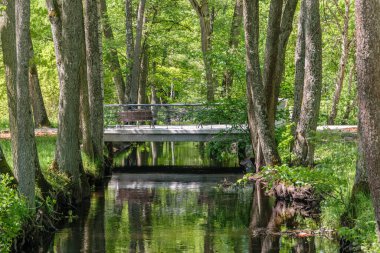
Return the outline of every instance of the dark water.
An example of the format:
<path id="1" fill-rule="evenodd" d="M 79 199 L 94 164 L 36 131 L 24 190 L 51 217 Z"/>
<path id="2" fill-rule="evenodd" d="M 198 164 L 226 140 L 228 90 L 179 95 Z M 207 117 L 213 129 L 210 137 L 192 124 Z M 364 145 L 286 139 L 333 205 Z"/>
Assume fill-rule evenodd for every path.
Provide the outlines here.
<path id="1" fill-rule="evenodd" d="M 227 190 L 217 187 L 218 183 L 225 179 L 231 181 L 237 179 L 237 175 L 223 174 L 214 175 L 148 174 L 135 174 L 119 173 L 114 175 L 104 191 L 94 193 L 91 199 L 91 204 L 88 210 L 84 210 L 81 216 L 56 233 L 50 247 L 50 252 L 70 253 L 75 252 L 147 252 L 157 253 L 184 252 L 332 252 L 338 252 L 337 244 L 323 237 L 298 238 L 290 236 L 280 236 L 279 232 L 301 228 L 318 229 L 317 224 L 310 218 L 301 218 L 301 212 L 295 208 L 279 202 L 273 207 L 274 202 L 263 195 L 262 189 L 250 187 L 238 190 Z"/>

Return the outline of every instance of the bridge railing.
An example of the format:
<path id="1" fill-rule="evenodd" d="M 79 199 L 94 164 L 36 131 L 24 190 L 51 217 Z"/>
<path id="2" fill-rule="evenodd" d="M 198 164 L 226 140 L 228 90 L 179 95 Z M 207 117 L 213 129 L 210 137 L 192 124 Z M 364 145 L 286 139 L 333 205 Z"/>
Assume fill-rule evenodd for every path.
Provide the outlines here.
<path id="1" fill-rule="evenodd" d="M 104 110 L 105 120 L 105 127 L 114 127 L 123 126 L 131 124 L 148 125 L 153 121 L 154 125 L 196 125 L 200 126 L 204 125 L 231 124 L 231 120 L 221 115 L 225 111 L 219 104 L 121 104 L 123 105 L 116 104 L 114 105 L 105 105 Z M 140 112 L 151 112 L 152 120 L 141 120 L 137 123 L 133 122 L 129 123 L 123 122 L 121 115 L 125 115 L 126 111 L 127 113 Z"/>

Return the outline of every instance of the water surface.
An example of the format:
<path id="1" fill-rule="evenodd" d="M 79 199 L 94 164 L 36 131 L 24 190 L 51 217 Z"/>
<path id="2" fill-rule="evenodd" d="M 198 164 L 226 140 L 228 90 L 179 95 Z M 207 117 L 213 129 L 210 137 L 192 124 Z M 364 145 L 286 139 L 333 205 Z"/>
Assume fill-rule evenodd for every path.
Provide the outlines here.
<path id="1" fill-rule="evenodd" d="M 91 199 L 91 205 L 79 217 L 56 233 L 50 247 L 50 252 L 70 253 L 75 252 L 140 252 L 164 253 L 177 252 L 293 252 L 338 252 L 337 244 L 323 237 L 316 237 L 300 238 L 289 236 L 281 236 L 278 232 L 296 228 L 315 228 L 316 224 L 310 219 L 301 218 L 296 208 L 290 208 L 287 204 L 278 203 L 273 207 L 274 201 L 263 196 L 261 189 L 249 187 L 238 190 L 223 190 L 217 186 L 222 181 L 232 181 L 237 179 L 238 175 L 224 174 L 196 175 L 192 174 L 137 174 L 115 173 L 104 191 L 94 193 Z M 265 228 L 269 228 L 274 233 L 267 233 Z"/>

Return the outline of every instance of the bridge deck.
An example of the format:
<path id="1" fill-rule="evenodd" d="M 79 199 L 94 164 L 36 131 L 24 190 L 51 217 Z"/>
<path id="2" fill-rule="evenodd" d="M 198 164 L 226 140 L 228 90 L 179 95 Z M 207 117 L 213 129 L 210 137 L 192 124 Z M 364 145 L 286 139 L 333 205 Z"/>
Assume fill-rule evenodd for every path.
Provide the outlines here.
<path id="1" fill-rule="evenodd" d="M 119 126 L 105 129 L 104 134 L 104 142 L 142 142 L 151 141 L 155 142 L 166 141 L 174 141 L 178 142 L 191 141 L 198 142 L 209 141 L 214 138 L 223 131 L 230 130 L 229 134 L 234 135 L 240 132 L 231 129 L 232 125 L 204 125 L 200 127 L 196 125 L 185 125 L 181 126 L 175 125 L 163 126 L 159 125 L 154 128 L 145 125 L 139 126 L 132 125 L 134 126 Z"/>

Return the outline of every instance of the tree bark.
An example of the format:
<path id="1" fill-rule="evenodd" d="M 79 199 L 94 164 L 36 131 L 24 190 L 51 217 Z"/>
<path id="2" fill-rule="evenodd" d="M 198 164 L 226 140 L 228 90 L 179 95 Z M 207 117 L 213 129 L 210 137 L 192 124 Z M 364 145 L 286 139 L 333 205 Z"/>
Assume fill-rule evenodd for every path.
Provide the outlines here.
<path id="1" fill-rule="evenodd" d="M 360 132 L 361 136 L 360 141 L 362 146 L 364 164 L 367 170 L 368 179 L 375 212 L 375 218 L 377 222 L 377 231 L 380 242 L 380 166 L 380 111 L 379 107 L 380 101 L 380 66 L 379 62 L 380 56 L 380 15 L 380 0 L 370 0 L 364 1 L 360 0 L 356 0 L 356 33 L 357 49 L 356 53 L 357 59 L 358 90 L 359 106 L 359 118 Z"/>
<path id="2" fill-rule="evenodd" d="M 215 79 L 212 64 L 211 54 L 212 50 L 212 30 L 213 32 L 212 23 L 213 18 L 209 11 L 209 7 L 208 0 L 202 0 L 199 4 L 197 0 L 189 0 L 191 4 L 196 12 L 199 18 L 200 25 L 201 31 L 201 41 L 203 58 L 206 75 L 207 93 L 207 101 L 213 101 L 215 97 L 214 92 L 215 86 Z"/>
<path id="3" fill-rule="evenodd" d="M 244 25 L 245 35 L 246 57 L 246 73 L 248 96 L 248 100 L 252 100 L 253 111 L 247 112 L 251 115 L 247 118 L 251 119 L 254 118 L 254 122 L 250 123 L 250 125 L 256 125 L 259 143 L 261 147 L 266 166 L 272 166 L 280 163 L 280 159 L 275 142 L 274 138 L 270 132 L 264 91 L 264 87 L 262 81 L 259 57 L 259 9 L 258 0 L 243 0 L 244 8 Z M 256 134 L 256 131 L 250 135 Z M 250 129 L 250 131 L 254 131 L 254 129 Z"/>
<path id="4" fill-rule="evenodd" d="M 126 47 L 127 53 L 126 51 L 127 59 L 127 73 L 126 82 L 125 93 L 126 101 L 130 102 L 131 101 L 130 94 L 131 92 L 132 76 L 134 56 L 134 42 L 133 33 L 132 12 L 133 14 L 132 5 L 132 0 L 125 0 L 126 23 Z"/>
<path id="5" fill-rule="evenodd" d="M 11 133 L 12 158 L 14 167 L 17 167 L 17 148 L 16 148 L 18 128 L 17 127 L 17 113 L 16 111 L 17 107 L 16 98 L 17 100 L 16 87 L 17 66 L 16 51 L 16 47 L 15 40 L 16 42 L 15 19 L 15 1 L 9 1 L 1 0 L 2 5 L 6 7 L 1 17 L 1 43 L 3 55 L 3 60 L 5 68 L 6 81 L 7 91 L 8 109 L 9 115 L 9 122 Z"/>
<path id="6" fill-rule="evenodd" d="M 293 151 L 296 157 L 295 164 L 298 164 L 306 166 L 313 166 L 314 162 L 314 144 L 312 140 L 316 130 L 318 119 L 320 106 L 322 82 L 322 37 L 320 23 L 319 4 L 319 0 L 305 0 L 306 23 L 305 24 L 305 68 L 304 87 L 300 118 L 297 126 L 294 146 Z"/>
<path id="7" fill-rule="evenodd" d="M 84 39 L 83 22 L 83 8 L 81 0 L 73 0 L 69 2 L 64 0 L 62 3 L 61 17 L 62 25 L 62 37 L 60 54 L 62 58 L 62 63 L 61 67 L 63 75 L 60 76 L 61 89 L 59 103 L 59 119 L 55 161 L 55 165 L 62 171 L 67 174 L 70 179 L 70 185 L 71 195 L 74 202 L 79 203 L 84 198 L 89 197 L 89 187 L 87 179 L 84 174 L 79 145 L 79 104 L 80 92 L 78 83 L 80 82 L 80 68 L 81 62 L 84 56 L 82 51 L 82 47 Z"/>
<path id="8" fill-rule="evenodd" d="M 138 104 L 146 104 L 147 100 L 146 91 L 148 78 L 149 66 L 149 50 L 148 45 L 145 41 L 143 48 L 142 58 L 141 63 L 141 73 L 139 83 L 138 102 Z"/>
<path id="9" fill-rule="evenodd" d="M 292 121 L 294 124 L 293 132 L 295 137 L 295 130 L 300 118 L 301 108 L 304 88 L 305 66 L 305 22 L 307 16 L 306 11 L 305 0 L 302 0 L 299 16 L 297 37 L 295 57 L 295 72 L 294 95 L 294 102 L 292 114 Z"/>
<path id="10" fill-rule="evenodd" d="M 333 99 L 332 108 L 328 120 L 327 125 L 334 125 L 337 114 L 340 98 L 344 82 L 346 72 L 346 68 L 349 56 L 350 47 L 351 45 L 351 41 L 349 38 L 349 28 L 350 14 L 350 10 L 351 0 L 345 0 L 345 12 L 343 29 L 342 40 L 342 51 L 338 73 L 338 76 L 336 80 L 336 85 Z M 339 6 L 336 7 L 339 8 Z"/>
<path id="11" fill-rule="evenodd" d="M 102 63 L 101 40 L 99 25 L 99 13 L 97 3 L 97 1 L 89 0 L 85 0 L 85 36 L 87 68 L 88 91 L 90 115 L 90 125 L 91 129 L 94 160 L 97 166 L 97 173 L 100 178 L 103 178 L 104 171 L 103 170 L 103 136 L 104 132 L 103 100 Z"/>
<path id="12" fill-rule="evenodd" d="M 283 79 L 283 75 L 285 70 L 285 56 L 289 38 L 291 33 L 293 29 L 293 22 L 295 13 L 297 6 L 298 0 L 288 0 L 285 5 L 282 14 L 280 29 L 279 41 L 276 62 L 275 70 L 273 78 L 273 87 L 274 89 L 272 98 L 268 98 L 273 100 L 269 104 L 273 105 L 270 107 L 269 105 L 268 110 L 272 113 L 272 117 L 268 117 L 274 121 L 276 116 L 280 90 L 280 86 Z M 272 121 L 272 124 L 275 125 L 275 122 Z"/>
<path id="13" fill-rule="evenodd" d="M 274 136 L 275 113 L 276 107 L 275 100 L 275 90 L 274 77 L 276 68 L 278 52 L 279 48 L 279 42 L 281 21 L 283 2 L 283 0 L 271 0 L 270 6 L 266 36 L 265 58 L 265 62 L 263 74 L 263 83 L 265 90 L 266 101 L 268 116 L 270 132 Z"/>
<path id="14" fill-rule="evenodd" d="M 61 50 L 62 52 L 62 0 L 46 0 L 47 9 L 48 11 L 48 15 L 51 26 L 52 35 L 54 43 L 54 47 L 56 59 L 56 62 L 58 74 L 60 85 L 60 91 L 62 87 L 62 82 L 64 73 L 63 66 L 63 60 Z"/>
<path id="15" fill-rule="evenodd" d="M 356 64 L 353 64 L 353 65 L 350 71 L 349 76 L 348 88 L 348 92 L 349 96 L 353 99 L 347 101 L 344 115 L 342 119 L 342 124 L 347 124 L 348 120 L 349 120 L 350 114 L 352 110 L 357 103 L 357 96 L 355 95 L 351 95 L 353 92 L 354 94 L 356 93 L 352 91 L 352 86 L 355 73 Z"/>
<path id="16" fill-rule="evenodd" d="M 229 53 L 234 54 L 236 50 L 238 47 L 240 39 L 239 37 L 241 33 L 242 29 L 243 15 L 243 5 L 242 0 L 236 0 L 235 3 L 234 11 L 232 19 L 230 34 L 229 43 Z M 228 63 L 224 72 L 223 77 L 222 86 L 224 91 L 224 95 L 227 97 L 231 97 L 231 89 L 233 84 L 234 76 L 234 68 Z"/>
<path id="17" fill-rule="evenodd" d="M 29 42 L 30 57 L 29 76 L 29 90 L 32 107 L 33 111 L 34 123 L 35 127 L 50 127 L 51 125 L 47 115 L 45 106 L 41 90 L 40 85 L 37 68 L 34 58 L 34 50 L 32 40 L 30 36 L 29 37 L 30 41 Z"/>
<path id="18" fill-rule="evenodd" d="M 136 104 L 138 99 L 138 91 L 140 72 L 140 65 L 141 45 L 142 37 L 144 21 L 145 10 L 145 6 L 146 0 L 140 0 L 140 2 L 138 12 L 137 22 L 136 33 L 136 37 L 133 54 L 133 64 L 131 81 L 130 102 L 132 104 Z"/>
<path id="19" fill-rule="evenodd" d="M 126 100 L 125 99 L 125 84 L 122 73 L 116 48 L 112 46 L 112 47 L 108 49 L 107 55 L 106 59 L 108 60 L 108 64 L 112 74 L 113 81 L 116 87 L 118 96 L 118 100 L 119 104 L 125 104 Z M 106 1 L 104 0 L 100 0 L 100 7 L 102 19 L 102 29 L 105 39 L 110 41 L 114 41 L 114 37 L 112 28 L 108 17 Z"/>
<path id="20" fill-rule="evenodd" d="M 7 1 L 2 3 L 6 8 L 5 12 L 2 13 L 0 31 L 1 29 L 1 36 L 3 56 L 3 60 L 5 67 L 6 76 L 7 92 L 9 115 L 9 121 L 11 133 L 11 143 L 13 158 L 13 166 L 14 168 L 18 167 L 18 133 L 17 112 L 17 91 L 16 87 L 17 65 L 16 50 L 15 11 L 15 1 Z M 37 184 L 41 189 L 44 194 L 50 190 L 51 188 L 43 176 L 39 166 L 36 148 L 34 147 L 30 152 L 35 155 L 33 160 L 37 169 L 35 172 Z M 13 181 L 17 184 L 17 180 Z M 4 164 L 5 160 L 3 160 Z"/>
<path id="21" fill-rule="evenodd" d="M 15 8 L 16 14 L 16 23 L 15 27 L 16 35 L 16 53 L 17 65 L 16 88 L 16 98 L 17 128 L 18 130 L 16 142 L 17 156 L 16 154 L 17 165 L 14 169 L 15 178 L 18 180 L 18 189 L 21 194 L 25 196 L 29 207 L 34 209 L 35 205 L 35 173 L 39 165 L 35 163 L 35 158 L 37 157 L 37 153 L 34 136 L 34 130 L 29 99 L 29 70 L 29 61 L 30 57 L 29 53 L 30 31 L 30 4 L 29 0 L 16 0 L 16 4 Z"/>
<path id="22" fill-rule="evenodd" d="M 80 105 L 79 109 L 80 115 L 80 134 L 82 146 L 82 150 L 87 157 L 92 160 L 94 156 L 94 154 L 92 142 L 93 136 L 92 137 L 91 122 L 90 112 L 89 97 L 88 85 L 87 74 L 87 66 L 86 59 L 82 57 L 80 65 Z M 82 45 L 82 52 L 85 56 L 85 43 L 83 40 Z"/>

